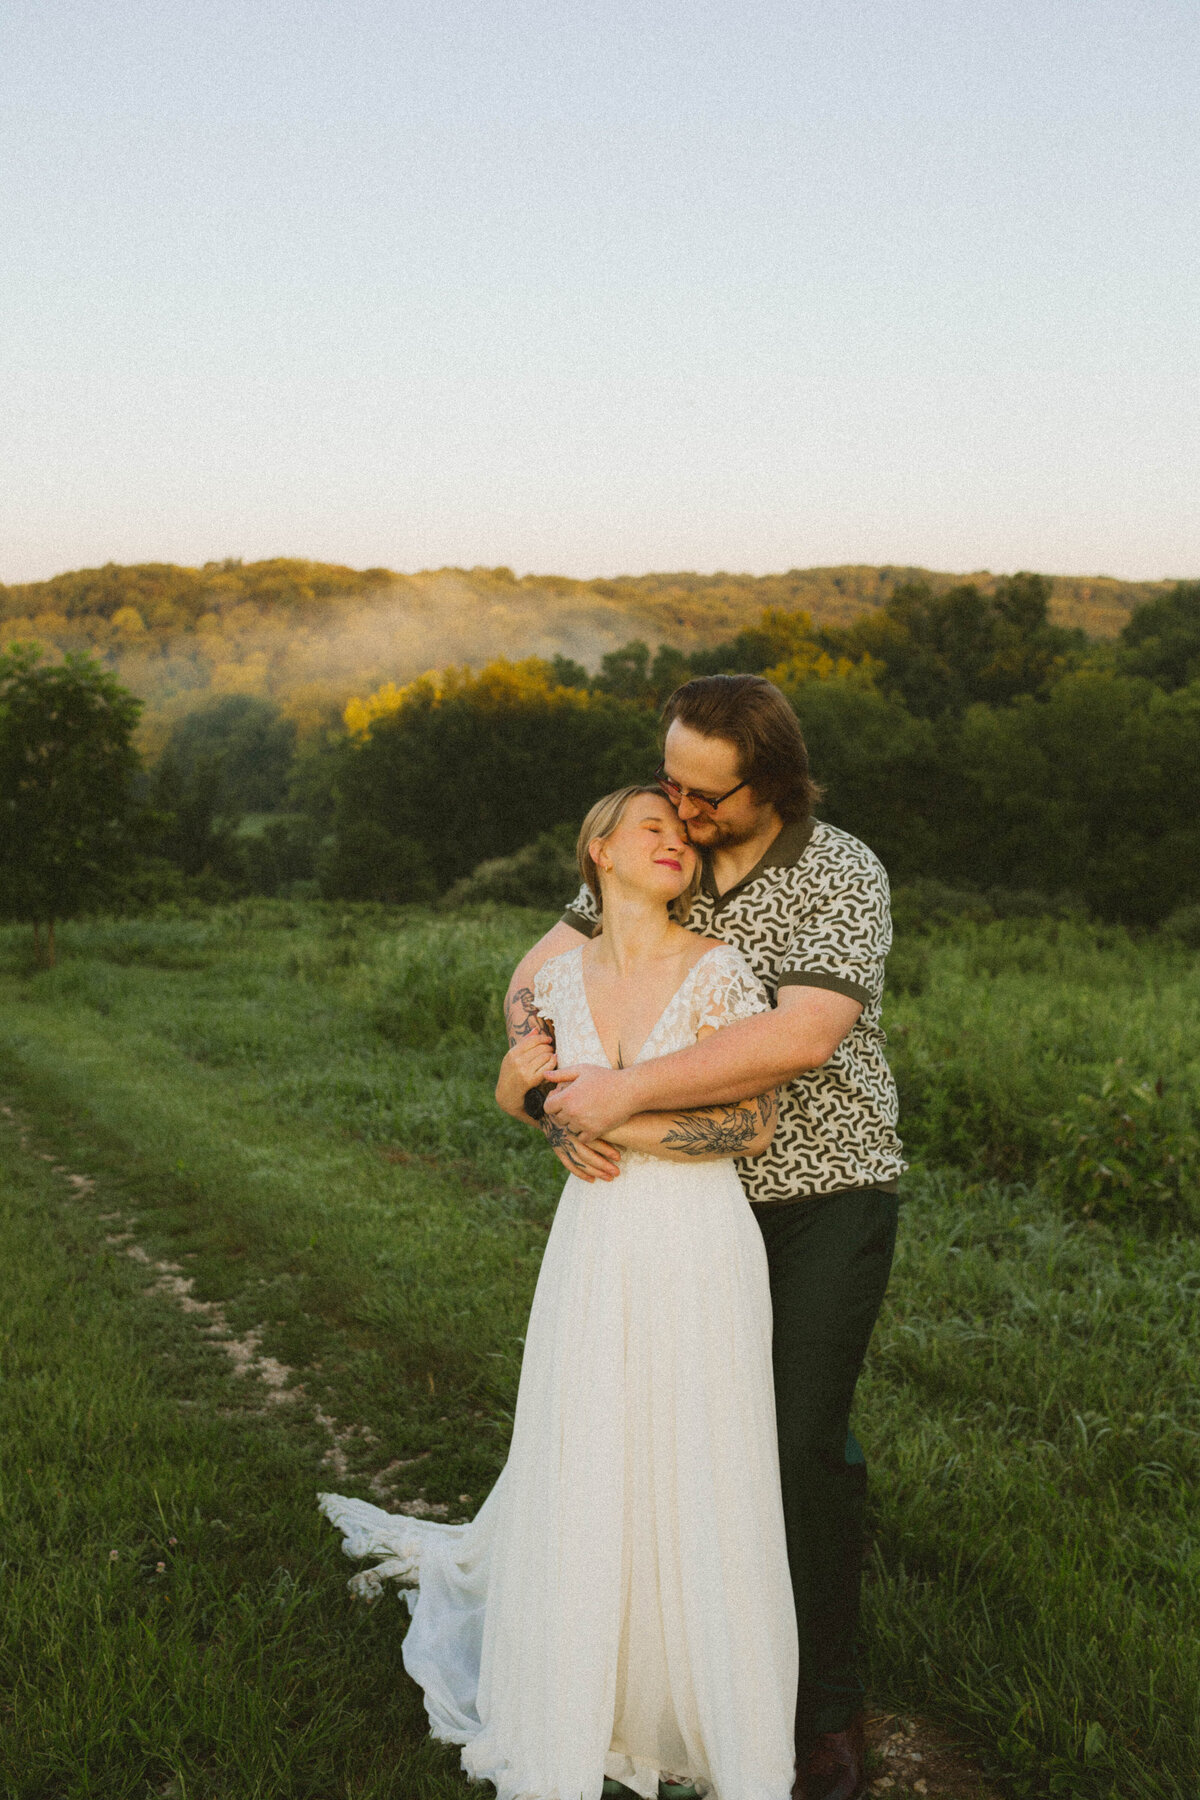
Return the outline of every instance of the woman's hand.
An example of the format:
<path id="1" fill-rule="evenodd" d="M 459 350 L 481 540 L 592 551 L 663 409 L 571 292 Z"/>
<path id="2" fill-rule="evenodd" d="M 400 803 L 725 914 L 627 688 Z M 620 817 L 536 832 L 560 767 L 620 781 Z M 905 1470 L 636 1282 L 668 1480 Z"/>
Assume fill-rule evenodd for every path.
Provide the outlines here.
<path id="1" fill-rule="evenodd" d="M 548 1034 L 539 1031 L 530 1033 L 519 1040 L 508 1052 L 502 1062 L 495 1092 L 496 1101 L 501 1108 L 514 1117 L 526 1117 L 523 1104 L 526 1091 L 542 1084 L 548 1072 L 557 1067 L 554 1046 Z"/>

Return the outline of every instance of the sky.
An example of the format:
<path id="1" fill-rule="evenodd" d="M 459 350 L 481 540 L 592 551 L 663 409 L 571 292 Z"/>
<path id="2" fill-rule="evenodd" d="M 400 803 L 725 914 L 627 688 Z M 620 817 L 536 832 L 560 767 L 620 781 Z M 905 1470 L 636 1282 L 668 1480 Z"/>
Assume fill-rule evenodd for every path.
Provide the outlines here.
<path id="1" fill-rule="evenodd" d="M 288 555 L 402 570 L 480 564 L 588 577 L 657 570 L 765 572 L 844 562 L 1162 578 L 1200 575 L 1200 5 L 1186 0 L 327 0 L 0 0 L 0 582 L 104 563 Z"/>

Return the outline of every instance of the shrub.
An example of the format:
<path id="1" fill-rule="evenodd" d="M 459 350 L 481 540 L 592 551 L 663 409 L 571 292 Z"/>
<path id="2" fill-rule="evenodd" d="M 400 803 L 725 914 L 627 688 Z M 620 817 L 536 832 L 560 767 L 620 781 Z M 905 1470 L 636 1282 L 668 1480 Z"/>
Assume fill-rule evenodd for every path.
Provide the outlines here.
<path id="1" fill-rule="evenodd" d="M 959 921 L 986 923 L 994 917 L 993 907 L 983 895 L 972 889 L 954 887 L 932 878 L 923 877 L 896 887 L 892 893 L 892 916 L 897 933 L 931 933 Z"/>
<path id="2" fill-rule="evenodd" d="M 567 823 L 539 835 L 535 840 L 510 855 L 480 863 L 471 874 L 454 884 L 441 903 L 448 907 L 486 903 L 558 909 L 568 904 L 578 891 L 579 877 L 575 854 L 576 827 Z"/>
<path id="3" fill-rule="evenodd" d="M 1087 918 L 1086 909 L 1077 897 L 1068 893 L 1053 896 L 1040 890 L 994 887 L 987 890 L 986 899 L 996 917 L 1001 920 Z"/>
<path id="4" fill-rule="evenodd" d="M 1086 908 L 1071 894 L 1051 895 L 1039 890 L 994 887 L 982 892 L 972 887 L 958 887 L 927 876 L 897 886 L 892 893 L 892 915 L 897 932 L 931 934 L 956 925 L 986 925 L 999 920 L 1019 927 L 1023 920 L 1039 930 L 1050 921 L 1087 919 Z"/>
<path id="5" fill-rule="evenodd" d="M 272 897 L 297 882 L 313 882 L 318 846 L 318 828 L 313 821 L 302 815 L 277 815 L 263 819 L 260 829 L 251 833 L 245 832 L 238 840 L 238 847 L 247 883 L 253 892 Z"/>
<path id="6" fill-rule="evenodd" d="M 902 937 L 893 946 L 886 963 L 886 984 L 894 993 L 916 995 L 923 993 L 928 985 L 929 973 L 929 955 L 925 945 Z"/>
<path id="7" fill-rule="evenodd" d="M 425 846 L 410 837 L 394 834 L 376 821 L 362 818 L 343 825 L 335 839 L 323 848 L 316 860 L 323 898 L 356 901 L 379 901 L 394 904 L 432 900 L 436 887 Z"/>
<path id="8" fill-rule="evenodd" d="M 889 1057 L 899 1092 L 901 1134 L 909 1159 L 960 1169 L 974 1178 L 991 1177 L 1003 1181 L 1028 1180 L 1045 1156 L 1045 1127 L 1008 1053 L 990 1060 L 980 1055 L 978 1044 L 966 1038 L 958 1050 L 926 1039 L 903 1022 L 888 1025 Z"/>
<path id="9" fill-rule="evenodd" d="M 1196 1217 L 1200 1167 L 1200 1143 L 1186 1105 L 1168 1100 L 1164 1081 L 1133 1076 L 1119 1059 L 1097 1094 L 1081 1094 L 1074 1108 L 1050 1123 L 1061 1148 L 1044 1169 L 1068 1204 L 1086 1217 L 1109 1219 L 1133 1218 L 1155 1227 Z"/>
<path id="10" fill-rule="evenodd" d="M 1169 941 L 1189 950 L 1200 950 L 1200 903 L 1177 909 L 1165 920 L 1160 928 L 1162 936 Z"/>

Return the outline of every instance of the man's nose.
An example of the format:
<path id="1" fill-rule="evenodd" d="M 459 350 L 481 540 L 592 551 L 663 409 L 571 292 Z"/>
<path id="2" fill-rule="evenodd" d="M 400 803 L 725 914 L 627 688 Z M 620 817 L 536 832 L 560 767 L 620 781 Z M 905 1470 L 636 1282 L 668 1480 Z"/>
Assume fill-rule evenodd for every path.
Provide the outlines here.
<path id="1" fill-rule="evenodd" d="M 688 794 L 684 793 L 680 797 L 677 807 L 677 811 L 680 818 L 685 823 L 690 820 L 698 817 L 702 809 L 697 804 Z"/>

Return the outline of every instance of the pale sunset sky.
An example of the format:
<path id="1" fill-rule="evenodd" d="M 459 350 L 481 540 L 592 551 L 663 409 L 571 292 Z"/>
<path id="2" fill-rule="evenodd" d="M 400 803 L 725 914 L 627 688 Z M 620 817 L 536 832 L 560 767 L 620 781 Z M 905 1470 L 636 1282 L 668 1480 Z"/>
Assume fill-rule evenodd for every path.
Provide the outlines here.
<path id="1" fill-rule="evenodd" d="M 1192 0 L 620 0 L 339 0 L 0 0 L 0 582 L 106 562 L 290 555 L 401 569 L 486 563 L 588 576 L 661 569 L 757 571 L 856 561 L 1158 578 L 1200 575 L 1200 9 Z"/>

